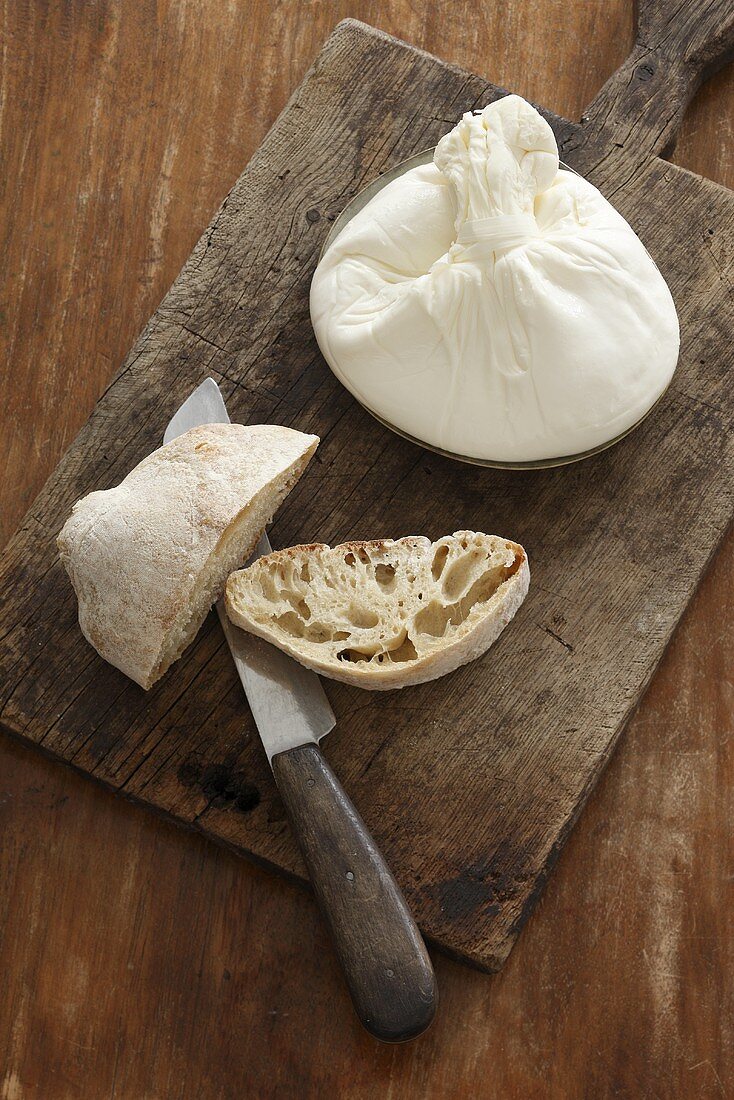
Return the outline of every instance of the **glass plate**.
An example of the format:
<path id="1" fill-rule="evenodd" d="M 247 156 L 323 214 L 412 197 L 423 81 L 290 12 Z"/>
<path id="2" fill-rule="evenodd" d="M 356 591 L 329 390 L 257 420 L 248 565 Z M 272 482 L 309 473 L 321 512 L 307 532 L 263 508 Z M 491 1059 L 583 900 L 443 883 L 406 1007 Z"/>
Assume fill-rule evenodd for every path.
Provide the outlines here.
<path id="1" fill-rule="evenodd" d="M 445 450 L 413 436 L 387 420 L 353 394 L 358 403 L 381 424 L 399 436 L 429 451 L 464 463 L 497 469 L 518 470 L 547 469 L 574 463 L 595 455 L 613 446 L 634 431 L 650 414 L 660 402 L 666 391 L 663 392 L 647 412 L 623 432 L 592 449 L 565 456 L 521 462 L 506 462 L 475 457 Z M 369 184 L 350 200 L 333 223 L 320 252 L 319 261 L 352 218 L 363 209 L 372 198 L 388 184 L 411 169 L 433 161 L 434 148 L 429 148 L 401 162 Z M 563 162 L 559 162 L 561 170 L 577 173 Z"/>

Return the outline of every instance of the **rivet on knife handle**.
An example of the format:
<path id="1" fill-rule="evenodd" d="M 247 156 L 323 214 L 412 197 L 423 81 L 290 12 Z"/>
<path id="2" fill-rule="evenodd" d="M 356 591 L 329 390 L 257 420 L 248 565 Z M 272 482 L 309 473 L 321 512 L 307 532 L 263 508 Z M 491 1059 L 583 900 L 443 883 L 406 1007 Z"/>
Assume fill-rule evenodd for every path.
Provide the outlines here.
<path id="1" fill-rule="evenodd" d="M 307 744 L 275 755 L 271 760 L 274 776 L 304 857 L 318 901 L 331 930 L 333 941 L 345 974 L 356 1011 L 366 1030 L 384 1042 L 401 1042 L 418 1036 L 429 1026 L 435 1014 L 437 995 L 434 973 L 423 940 L 399 888 L 363 822 L 316 744 Z"/>

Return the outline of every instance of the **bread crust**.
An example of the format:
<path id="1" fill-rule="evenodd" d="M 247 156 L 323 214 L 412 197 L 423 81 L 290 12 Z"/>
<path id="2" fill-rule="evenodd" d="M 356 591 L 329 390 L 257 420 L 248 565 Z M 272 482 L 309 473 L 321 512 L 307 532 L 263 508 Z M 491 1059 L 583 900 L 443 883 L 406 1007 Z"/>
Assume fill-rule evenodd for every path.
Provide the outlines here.
<path id="1" fill-rule="evenodd" d="M 272 425 L 211 424 L 195 428 L 148 455 L 116 488 L 93 492 L 76 503 L 57 540 L 60 555 L 77 595 L 81 630 L 100 655 L 146 689 L 163 674 L 197 632 L 213 602 L 221 596 L 227 574 L 248 557 L 279 504 L 298 479 L 317 446 L 319 438 L 284 427 Z"/>
<path id="2" fill-rule="evenodd" d="M 235 624 L 271 642 L 305 666 L 335 680 L 372 690 L 385 690 L 423 683 L 448 673 L 486 652 L 515 614 L 529 590 L 529 567 L 526 553 L 520 544 L 475 532 L 457 532 L 434 543 L 419 535 L 396 540 L 351 541 L 332 548 L 321 542 L 290 547 L 261 558 L 248 569 L 235 572 L 228 580 L 224 598 L 228 615 Z M 402 564 L 414 579 L 394 589 L 393 609 L 367 581 L 370 566 L 363 562 L 364 570 L 354 589 L 349 576 L 344 587 L 333 563 L 363 551 L 374 570 L 387 562 L 399 572 Z M 431 565 L 439 552 L 459 571 L 467 559 L 464 588 L 447 594 L 435 576 L 431 587 Z M 348 606 L 353 590 L 359 613 L 379 617 L 379 624 L 372 629 L 347 626 Z M 298 627 L 289 608 L 298 608 L 300 594 L 310 615 L 304 622 L 305 637 L 292 635 Z M 332 637 L 321 643 L 308 636 L 322 627 L 326 609 L 331 611 Z M 440 593 L 445 605 L 438 609 L 437 625 L 431 622 L 431 611 Z M 299 585 L 299 571 L 306 569 L 311 580 Z M 268 575 L 276 584 L 269 601 L 262 593 L 271 592 Z M 406 640 L 416 657 L 404 658 Z M 427 617 L 427 631 L 418 630 L 422 615 Z M 279 584 L 287 602 L 278 598 Z M 368 657 L 369 648 L 375 648 L 374 656 Z M 326 587 L 337 592 L 332 598 Z"/>

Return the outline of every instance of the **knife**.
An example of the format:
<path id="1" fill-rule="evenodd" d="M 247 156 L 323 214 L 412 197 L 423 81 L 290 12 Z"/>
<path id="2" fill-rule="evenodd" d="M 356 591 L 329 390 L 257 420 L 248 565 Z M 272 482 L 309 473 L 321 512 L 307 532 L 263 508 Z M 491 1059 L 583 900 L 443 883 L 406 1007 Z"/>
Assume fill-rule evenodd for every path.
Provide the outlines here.
<path id="1" fill-rule="evenodd" d="M 417 1037 L 432 1023 L 437 1003 L 436 983 L 428 953 L 405 899 L 357 811 L 321 753 L 318 742 L 335 726 L 335 718 L 317 675 L 298 664 L 275 647 L 231 624 L 221 598 L 216 609 L 291 824 L 300 847 L 320 908 L 328 924 L 357 1015 L 368 1032 L 384 1042 L 401 1042 Z M 172 418 L 164 434 L 164 444 L 197 425 L 230 422 L 218 385 L 210 377 L 196 388 Z M 271 551 L 267 536 L 263 533 L 253 559 Z"/>

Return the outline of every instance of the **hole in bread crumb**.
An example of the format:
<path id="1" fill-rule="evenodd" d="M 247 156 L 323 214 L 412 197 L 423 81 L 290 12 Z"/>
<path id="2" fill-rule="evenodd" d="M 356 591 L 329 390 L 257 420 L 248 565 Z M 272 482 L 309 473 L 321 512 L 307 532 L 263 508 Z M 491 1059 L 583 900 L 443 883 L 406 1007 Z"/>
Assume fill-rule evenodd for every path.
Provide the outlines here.
<path id="1" fill-rule="evenodd" d="M 418 655 L 416 648 L 410 637 L 406 637 L 402 644 L 396 649 L 390 651 L 389 656 L 391 661 L 400 663 L 417 659 Z"/>
<path id="2" fill-rule="evenodd" d="M 370 661 L 374 655 L 370 654 L 366 654 L 354 649 L 345 649 L 337 653 L 337 660 L 354 663 L 366 661 Z"/>
<path id="3" fill-rule="evenodd" d="M 363 564 L 370 564 L 371 562 L 369 555 L 364 548 L 359 548 L 358 553 L 359 560 Z"/>
<path id="4" fill-rule="evenodd" d="M 415 628 L 419 633 L 437 637 L 444 637 L 448 624 L 457 625 L 461 620 L 457 613 L 456 605 L 444 605 L 436 601 L 432 601 L 415 616 L 414 623 Z"/>
<path id="5" fill-rule="evenodd" d="M 351 632 L 345 631 L 336 631 L 333 635 L 333 641 L 339 641 L 346 640 L 351 637 Z"/>
<path id="6" fill-rule="evenodd" d="M 344 556 L 344 561 L 346 565 L 351 566 L 355 566 L 355 557 L 353 553 L 349 552 Z"/>
<path id="7" fill-rule="evenodd" d="M 377 626 L 379 622 L 379 616 L 374 612 L 363 606 L 353 602 L 348 609 L 347 615 L 350 621 L 355 627 L 362 628 L 371 628 Z"/>
<path id="8" fill-rule="evenodd" d="M 289 611 L 275 618 L 274 623 L 291 636 L 300 638 L 304 637 L 305 631 L 305 626 L 301 618 L 293 611 Z"/>
<path id="9" fill-rule="evenodd" d="M 393 662 L 402 663 L 417 659 L 418 655 L 415 645 L 407 635 L 407 631 L 403 631 L 395 637 L 390 642 L 385 648 L 372 653 L 353 648 L 341 650 L 337 655 L 338 660 L 354 663 L 369 662 L 384 664 Z"/>
<path id="10" fill-rule="evenodd" d="M 272 572 L 262 572 L 259 578 L 261 589 L 264 597 L 268 602 L 275 603 L 279 601 L 279 594 L 273 578 Z"/>
<path id="11" fill-rule="evenodd" d="M 301 567 L 300 572 L 300 579 L 306 583 L 310 582 L 311 578 L 309 565 L 308 561 L 304 561 Z"/>
<path id="12" fill-rule="evenodd" d="M 285 588 L 278 591 L 277 598 L 280 601 L 286 600 L 297 613 L 306 619 L 310 619 L 311 613 L 310 607 L 302 596 L 300 592 L 289 588 Z"/>
<path id="13" fill-rule="evenodd" d="M 380 586 L 388 590 L 394 589 L 396 569 L 393 565 L 380 563 L 375 566 L 375 579 Z"/>
<path id="14" fill-rule="evenodd" d="M 464 622 L 477 604 L 485 602 L 491 598 L 508 576 L 506 568 L 494 568 L 485 571 L 474 583 L 464 597 L 453 603 L 445 605 L 433 600 L 415 616 L 414 623 L 415 629 L 421 633 L 437 637 L 444 636 L 449 626 L 457 626 Z"/>
<path id="15" fill-rule="evenodd" d="M 518 572 L 524 559 L 522 554 L 514 554 L 512 563 L 509 565 L 503 565 L 501 572 L 501 582 L 503 582 Z M 507 549 L 512 549 L 508 544 Z"/>
<path id="16" fill-rule="evenodd" d="M 476 547 L 472 552 L 453 561 L 444 574 L 442 585 L 443 592 L 448 600 L 455 601 L 466 591 L 476 578 L 478 567 L 482 567 L 486 561 L 486 553 L 482 550 Z"/>
<path id="17" fill-rule="evenodd" d="M 438 547 L 435 552 L 431 568 L 432 575 L 434 580 L 438 581 L 442 573 L 448 556 L 449 550 L 448 545 L 444 544 Z"/>

